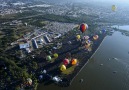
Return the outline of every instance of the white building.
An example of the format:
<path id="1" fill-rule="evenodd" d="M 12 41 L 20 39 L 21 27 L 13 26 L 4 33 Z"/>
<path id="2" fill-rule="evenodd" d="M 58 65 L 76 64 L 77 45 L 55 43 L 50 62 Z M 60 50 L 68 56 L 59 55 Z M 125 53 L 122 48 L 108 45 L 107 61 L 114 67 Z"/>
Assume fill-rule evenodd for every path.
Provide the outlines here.
<path id="1" fill-rule="evenodd" d="M 23 44 L 19 44 L 19 48 L 21 49 L 25 49 L 30 47 L 29 43 L 25 43 Z"/>

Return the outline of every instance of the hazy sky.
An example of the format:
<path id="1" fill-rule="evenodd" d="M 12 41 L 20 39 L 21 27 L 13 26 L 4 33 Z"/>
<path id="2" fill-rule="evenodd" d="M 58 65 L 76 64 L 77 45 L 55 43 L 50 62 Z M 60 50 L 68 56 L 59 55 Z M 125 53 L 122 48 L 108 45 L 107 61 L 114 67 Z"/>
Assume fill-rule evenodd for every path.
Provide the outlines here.
<path id="1" fill-rule="evenodd" d="M 129 0 L 90 0 L 90 1 L 103 1 L 103 2 L 129 2 Z M 78 1 L 88 1 L 88 0 L 78 0 Z M 76 0 L 77 1 L 77 0 Z"/>
<path id="2" fill-rule="evenodd" d="M 105 2 L 118 3 L 129 3 L 129 0 L 89 0 L 90 1 L 98 1 Z M 84 2 L 89 1 L 87 0 L 75 0 L 78 1 L 86 1 Z"/>

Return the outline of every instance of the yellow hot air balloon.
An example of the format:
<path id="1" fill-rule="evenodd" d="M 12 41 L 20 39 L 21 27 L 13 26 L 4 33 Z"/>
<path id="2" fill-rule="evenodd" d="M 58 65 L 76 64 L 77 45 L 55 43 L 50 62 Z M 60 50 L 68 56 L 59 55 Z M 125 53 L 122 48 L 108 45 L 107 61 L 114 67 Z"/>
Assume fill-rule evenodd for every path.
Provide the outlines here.
<path id="1" fill-rule="evenodd" d="M 112 11 L 116 11 L 117 7 L 114 5 L 112 5 Z"/>
<path id="2" fill-rule="evenodd" d="M 78 40 L 82 37 L 79 35 L 76 36 L 77 40 Z"/>
<path id="3" fill-rule="evenodd" d="M 52 56 L 54 56 L 54 58 L 58 58 L 58 54 L 56 53 Z"/>
<path id="4" fill-rule="evenodd" d="M 66 66 L 64 65 L 63 64 L 60 68 L 61 71 L 65 71 L 66 70 Z"/>

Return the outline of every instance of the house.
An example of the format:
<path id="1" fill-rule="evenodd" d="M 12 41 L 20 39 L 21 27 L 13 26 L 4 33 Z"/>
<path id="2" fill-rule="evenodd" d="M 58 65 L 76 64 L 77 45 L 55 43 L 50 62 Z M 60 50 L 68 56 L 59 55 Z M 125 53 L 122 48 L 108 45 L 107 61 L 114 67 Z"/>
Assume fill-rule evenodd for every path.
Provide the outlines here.
<path id="1" fill-rule="evenodd" d="M 30 53 L 31 52 L 29 48 L 26 48 L 27 53 Z"/>
<path id="2" fill-rule="evenodd" d="M 50 43 L 51 42 L 48 36 L 46 34 L 45 37 L 44 37 L 46 41 L 46 42 Z"/>
<path id="3" fill-rule="evenodd" d="M 34 38 L 33 41 L 33 43 L 36 49 L 39 48 L 37 44 L 37 42 Z"/>
<path id="4" fill-rule="evenodd" d="M 29 43 L 25 43 L 23 44 L 19 44 L 19 48 L 21 49 L 25 49 L 30 47 Z"/>
<path id="5" fill-rule="evenodd" d="M 62 34 L 59 34 L 55 37 L 53 38 L 56 39 L 62 36 L 60 35 Z"/>

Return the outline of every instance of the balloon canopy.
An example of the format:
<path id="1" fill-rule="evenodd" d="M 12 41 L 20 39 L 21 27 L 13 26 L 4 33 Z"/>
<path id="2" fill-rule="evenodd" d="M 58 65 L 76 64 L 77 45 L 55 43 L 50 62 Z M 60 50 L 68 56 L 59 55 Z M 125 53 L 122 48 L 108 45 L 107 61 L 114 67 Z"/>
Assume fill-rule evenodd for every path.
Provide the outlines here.
<path id="1" fill-rule="evenodd" d="M 32 85 L 32 79 L 31 78 L 27 78 L 27 83 L 28 85 Z"/>
<path id="2" fill-rule="evenodd" d="M 90 43 L 86 43 L 85 46 L 86 50 L 87 49 L 89 48 L 91 44 Z"/>
<path id="3" fill-rule="evenodd" d="M 61 65 L 60 69 L 61 71 L 65 71 L 66 70 L 66 66 L 65 65 Z"/>
<path id="4" fill-rule="evenodd" d="M 48 55 L 46 58 L 46 60 L 50 60 L 49 61 L 52 59 L 51 56 Z"/>
<path id="5" fill-rule="evenodd" d="M 91 50 L 92 52 L 92 48 L 90 46 L 87 50 L 90 52 Z"/>
<path id="6" fill-rule="evenodd" d="M 66 67 L 69 63 L 69 60 L 68 59 L 64 59 L 63 62 L 63 63 Z"/>
<path id="7" fill-rule="evenodd" d="M 88 25 L 83 23 L 83 24 L 80 25 L 80 30 L 83 34 L 88 28 Z"/>
<path id="8" fill-rule="evenodd" d="M 102 33 L 105 33 L 107 31 L 104 29 L 103 28 Z"/>
<path id="9" fill-rule="evenodd" d="M 85 36 L 82 38 L 88 40 L 89 38 L 89 36 Z"/>
<path id="10" fill-rule="evenodd" d="M 79 35 L 77 35 L 76 38 L 79 39 L 82 37 Z"/>
<path id="11" fill-rule="evenodd" d="M 86 40 L 86 43 L 91 43 L 91 41 L 90 40 Z"/>
<path id="12" fill-rule="evenodd" d="M 52 56 L 54 56 L 54 58 L 58 58 L 58 54 L 56 53 Z"/>
<path id="13" fill-rule="evenodd" d="M 100 37 L 98 35 L 94 35 L 93 38 L 95 40 L 96 40 Z"/>
<path id="14" fill-rule="evenodd" d="M 114 5 L 112 5 L 112 11 L 116 11 L 117 7 Z"/>
<path id="15" fill-rule="evenodd" d="M 76 65 L 77 63 L 77 59 L 72 59 L 71 63 L 72 65 Z"/>

